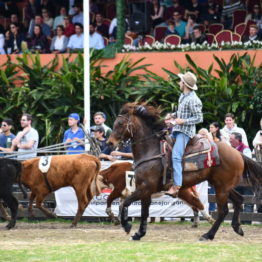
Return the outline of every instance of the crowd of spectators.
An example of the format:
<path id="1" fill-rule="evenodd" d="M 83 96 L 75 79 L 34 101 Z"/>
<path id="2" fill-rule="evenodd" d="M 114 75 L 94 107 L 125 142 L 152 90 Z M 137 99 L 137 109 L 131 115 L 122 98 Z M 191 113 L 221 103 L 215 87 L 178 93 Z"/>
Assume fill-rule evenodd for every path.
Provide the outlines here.
<path id="1" fill-rule="evenodd" d="M 8 23 L 3 24 L 3 19 L 0 19 L 0 54 L 14 54 L 21 53 L 24 49 L 28 49 L 33 52 L 46 53 L 54 53 L 75 52 L 83 49 L 83 41 L 84 37 L 83 22 L 84 17 L 83 8 L 83 0 L 60 0 L 56 1 L 48 0 L 10 0 L 8 1 L 0 1 L 0 17 L 7 19 Z M 165 36 L 172 34 L 178 35 L 181 39 L 183 43 L 202 43 L 207 40 L 206 34 L 210 24 L 219 23 L 223 24 L 224 29 L 233 30 L 235 26 L 233 16 L 234 11 L 241 9 L 248 10 L 245 19 L 246 24 L 252 21 L 249 34 L 243 35 L 242 41 L 246 41 L 261 40 L 262 30 L 262 21 L 260 1 L 226 0 L 151 0 L 148 6 L 151 23 L 151 28 L 145 32 L 138 32 L 130 29 L 129 12 L 129 5 L 131 1 L 126 1 L 126 17 L 125 21 L 126 25 L 126 35 L 130 36 L 134 39 L 133 44 L 138 46 L 140 38 L 147 34 L 154 36 L 154 28 L 158 26 L 166 26 Z M 115 5 L 115 1 L 103 1 L 99 0 L 95 1 L 90 0 L 90 48 L 101 49 L 116 40 L 117 24 Z M 23 11 L 19 10 L 19 3 L 24 2 Z M 140 0 L 137 5 L 144 4 Z M 113 8 L 109 8 L 110 3 Z"/>

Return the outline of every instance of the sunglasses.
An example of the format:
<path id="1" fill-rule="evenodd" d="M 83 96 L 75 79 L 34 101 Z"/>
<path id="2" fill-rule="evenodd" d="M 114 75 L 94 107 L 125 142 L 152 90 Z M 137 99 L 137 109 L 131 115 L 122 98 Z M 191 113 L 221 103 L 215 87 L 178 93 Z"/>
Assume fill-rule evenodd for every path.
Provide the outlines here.
<path id="1" fill-rule="evenodd" d="M 7 127 L 7 124 L 3 124 L 0 126 L 4 127 Z"/>

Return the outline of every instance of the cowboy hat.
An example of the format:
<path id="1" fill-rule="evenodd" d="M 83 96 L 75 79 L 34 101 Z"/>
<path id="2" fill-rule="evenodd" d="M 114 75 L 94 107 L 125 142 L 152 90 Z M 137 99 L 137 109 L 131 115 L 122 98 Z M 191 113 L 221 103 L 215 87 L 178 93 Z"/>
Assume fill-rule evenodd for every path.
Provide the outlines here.
<path id="1" fill-rule="evenodd" d="M 187 72 L 184 74 L 178 74 L 179 78 L 184 82 L 187 87 L 193 90 L 197 90 L 198 89 L 196 84 L 197 80 L 196 76 L 192 73 L 191 72 Z"/>

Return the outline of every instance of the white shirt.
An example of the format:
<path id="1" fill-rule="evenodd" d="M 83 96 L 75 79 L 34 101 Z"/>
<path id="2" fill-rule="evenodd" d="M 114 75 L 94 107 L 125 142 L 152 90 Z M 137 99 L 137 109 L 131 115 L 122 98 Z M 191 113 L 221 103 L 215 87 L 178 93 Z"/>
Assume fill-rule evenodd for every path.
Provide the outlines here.
<path id="1" fill-rule="evenodd" d="M 69 42 L 67 47 L 71 49 L 83 49 L 84 47 L 84 37 L 83 33 L 79 36 L 75 34 L 74 34 L 70 37 Z"/>
<path id="2" fill-rule="evenodd" d="M 0 34 L 0 54 L 5 54 L 4 46 L 5 40 L 5 39 L 3 34 Z"/>
<path id="3" fill-rule="evenodd" d="M 54 50 L 62 50 L 63 46 L 64 37 L 66 36 L 62 35 L 63 36 L 59 37 L 57 35 L 56 40 L 54 43 Z"/>
<path id="4" fill-rule="evenodd" d="M 262 130 L 261 130 L 259 131 L 258 131 L 254 139 L 252 144 L 253 144 L 254 147 L 257 147 L 257 145 L 261 145 L 262 147 Z"/>
<path id="5" fill-rule="evenodd" d="M 98 50 L 102 49 L 106 46 L 104 44 L 104 40 L 103 38 L 99 33 L 95 32 L 91 35 L 89 35 L 89 48 L 94 48 Z"/>

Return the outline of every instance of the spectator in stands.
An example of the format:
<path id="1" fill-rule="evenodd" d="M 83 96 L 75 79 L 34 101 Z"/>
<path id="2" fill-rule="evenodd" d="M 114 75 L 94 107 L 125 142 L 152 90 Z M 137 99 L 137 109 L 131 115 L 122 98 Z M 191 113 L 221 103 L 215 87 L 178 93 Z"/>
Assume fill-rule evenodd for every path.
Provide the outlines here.
<path id="1" fill-rule="evenodd" d="M 99 158 L 112 161 L 112 162 L 118 160 L 129 160 L 133 159 L 133 155 L 130 141 L 126 143 L 116 148 L 117 149 L 113 151 L 109 146 L 106 147 L 99 156 Z"/>
<path id="2" fill-rule="evenodd" d="M 64 32 L 65 36 L 69 38 L 74 34 L 75 34 L 75 26 L 72 24 L 69 16 L 65 16 L 64 18 L 64 22 L 63 24 L 64 28 Z"/>
<path id="3" fill-rule="evenodd" d="M 250 25 L 249 28 L 249 36 L 243 36 L 243 42 L 247 42 L 249 41 L 251 42 L 256 41 L 260 41 L 261 39 L 258 33 L 258 29 L 257 25 Z"/>
<path id="4" fill-rule="evenodd" d="M 56 36 L 53 37 L 52 40 L 51 44 L 50 49 L 51 52 L 56 54 L 60 53 L 64 53 L 66 51 L 68 43 L 68 39 L 64 34 L 64 27 L 62 25 L 58 25 L 56 31 Z"/>
<path id="5" fill-rule="evenodd" d="M 84 144 L 84 140 L 85 136 L 84 131 L 78 126 L 80 121 L 80 116 L 76 113 L 71 113 L 68 117 L 68 124 L 70 128 L 65 131 L 63 139 L 64 146 L 67 151 L 67 154 L 79 154 L 85 150 Z"/>
<path id="6" fill-rule="evenodd" d="M 107 146 L 106 141 L 107 143 L 107 138 L 105 136 L 105 131 L 103 127 L 101 126 L 94 126 L 92 130 L 94 134 L 94 136 L 96 140 L 100 147 L 101 151 L 103 151 Z"/>
<path id="7" fill-rule="evenodd" d="M 109 26 L 107 24 L 103 23 L 103 17 L 101 13 L 97 13 L 95 16 L 95 20 L 94 24 L 96 31 L 102 35 L 103 36 L 107 38 L 109 37 Z"/>
<path id="8" fill-rule="evenodd" d="M 233 16 L 234 11 L 240 9 L 244 9 L 244 5 L 242 1 L 243 0 L 224 0 L 224 5 L 223 5 L 221 21 L 224 25 L 225 29 L 230 29 L 232 28 Z"/>
<path id="9" fill-rule="evenodd" d="M 16 1 L 12 0 L 14 1 L 8 0 L 3 0 L 1 1 L 0 2 L 0 16 L 9 17 L 10 17 L 11 13 L 18 13 L 18 9 L 16 5 Z"/>
<path id="10" fill-rule="evenodd" d="M 161 5 L 160 0 L 152 0 L 151 4 L 150 5 L 150 11 L 152 22 L 152 26 L 153 28 L 158 25 L 159 25 L 164 22 L 163 18 L 164 14 L 164 7 L 165 6 Z"/>
<path id="11" fill-rule="evenodd" d="M 76 23 L 75 26 L 75 34 L 73 34 L 70 38 L 68 43 L 67 50 L 69 52 L 75 52 L 82 51 L 84 47 L 84 38 L 83 29 L 83 25 L 79 23 Z"/>
<path id="12" fill-rule="evenodd" d="M 254 148 L 256 148 L 259 144 L 261 148 L 261 152 L 262 150 L 262 119 L 261 117 L 260 124 L 261 129 L 259 130 L 254 138 L 252 143 Z"/>
<path id="13" fill-rule="evenodd" d="M 250 158 L 252 158 L 252 154 L 250 148 L 242 142 L 242 136 L 241 134 L 236 132 L 232 132 L 230 136 L 230 142 L 231 146 L 235 148 L 237 150 L 242 153 L 246 156 Z M 254 194 L 251 187 L 238 186 L 236 189 L 239 194 L 244 195 L 253 196 Z M 254 206 L 253 204 L 244 204 L 244 212 L 253 212 Z M 242 221 L 242 223 L 247 224 L 251 224 L 251 221 Z"/>
<path id="14" fill-rule="evenodd" d="M 185 35 L 186 22 L 181 19 L 181 17 L 182 17 L 180 12 L 176 11 L 175 11 L 173 15 L 173 17 L 175 24 L 175 29 L 179 36 L 183 38 Z"/>
<path id="15" fill-rule="evenodd" d="M 199 22 L 200 22 L 200 16 L 202 15 L 201 12 L 202 11 L 201 8 L 200 3 L 199 5 L 198 0 L 191 0 L 189 5 L 188 6 L 185 10 L 184 17 L 185 20 L 187 20 L 189 15 L 194 15 L 196 17 L 196 21 Z"/>
<path id="16" fill-rule="evenodd" d="M 182 5 L 181 7 L 179 0 L 173 0 L 173 5 L 170 7 L 166 8 L 165 12 L 164 13 L 164 20 L 167 20 L 173 18 L 174 11 L 175 12 L 179 12 L 179 15 L 180 13 L 182 18 L 184 15 L 185 9 Z"/>
<path id="17" fill-rule="evenodd" d="M 19 32 L 24 34 L 24 35 L 26 34 L 26 30 L 24 25 L 22 25 L 24 24 L 19 22 L 19 18 L 17 14 L 16 13 L 12 13 L 10 16 L 10 23 L 15 23 L 17 24 L 19 28 Z"/>
<path id="18" fill-rule="evenodd" d="M 189 15 L 188 16 L 187 23 L 185 33 L 184 42 L 190 42 L 190 39 L 194 38 L 193 37 L 193 30 L 196 25 L 199 25 L 196 22 L 196 16 L 192 14 L 191 14 Z"/>
<path id="19" fill-rule="evenodd" d="M 220 131 L 220 126 L 218 122 L 214 122 L 210 124 L 209 129 L 210 132 L 213 138 L 213 141 L 216 142 L 225 141 L 225 139 L 222 135 Z"/>
<path id="20" fill-rule="evenodd" d="M 38 1 L 34 0 L 29 0 L 25 8 L 25 19 L 26 27 L 28 27 L 31 22 L 31 19 L 32 21 L 35 17 L 37 13 L 38 14 L 41 10 L 40 3 Z"/>
<path id="21" fill-rule="evenodd" d="M 68 10 L 70 10 L 68 12 L 69 16 L 73 16 L 75 13 L 73 6 L 74 6 L 75 2 L 75 0 L 68 0 L 69 4 Z"/>
<path id="22" fill-rule="evenodd" d="M 98 13 L 99 11 L 98 5 L 95 3 L 97 1 L 89 0 L 89 8 L 90 12 L 94 13 Z"/>
<path id="23" fill-rule="evenodd" d="M 29 28 L 29 29 L 28 33 L 31 38 L 33 35 L 35 25 L 39 25 L 41 28 L 42 34 L 47 37 L 50 37 L 51 35 L 51 29 L 47 24 L 43 23 L 43 19 L 41 15 L 42 14 L 37 14 L 35 17 L 35 19 L 31 21 Z"/>
<path id="24" fill-rule="evenodd" d="M 102 126 L 105 131 L 105 136 L 108 138 L 112 132 L 112 129 L 108 126 L 105 124 L 106 120 L 106 116 L 105 113 L 101 112 L 96 112 L 94 115 L 93 119 L 94 119 L 95 124 L 96 125 L 91 127 L 91 130 L 95 128 L 97 126 Z"/>
<path id="25" fill-rule="evenodd" d="M 235 118 L 234 114 L 230 113 L 227 113 L 225 116 L 225 125 L 221 130 L 222 135 L 224 136 L 226 141 L 229 142 L 230 138 L 230 135 L 234 132 L 240 133 L 242 135 L 242 139 L 243 143 L 247 146 L 249 146 L 246 134 L 243 128 L 238 127 L 235 123 Z"/>
<path id="26" fill-rule="evenodd" d="M 59 16 L 56 16 L 53 24 L 53 30 L 57 30 L 56 29 L 58 25 L 63 25 L 64 23 L 64 18 L 66 17 L 67 13 L 66 7 L 62 6 L 61 5 L 59 12 Z"/>
<path id="27" fill-rule="evenodd" d="M 221 17 L 222 7 L 213 0 L 208 0 L 208 3 L 203 12 L 203 14 L 202 19 L 204 24 L 208 24 L 219 23 L 221 22 Z"/>
<path id="28" fill-rule="evenodd" d="M 20 160 L 25 160 L 23 159 L 33 158 L 37 156 L 37 152 L 36 152 L 38 145 L 39 140 L 39 136 L 37 130 L 32 127 L 32 120 L 33 120 L 31 115 L 24 113 L 21 118 L 21 126 L 23 130 L 19 132 L 12 142 L 12 146 L 11 148 L 13 152 L 17 147 L 18 149 L 18 153 L 23 153 L 21 154 L 16 157 Z M 24 153 L 29 152 L 26 154 Z"/>
<path id="29" fill-rule="evenodd" d="M 8 54 L 17 54 L 21 53 L 22 50 L 21 45 L 24 40 L 25 42 L 25 38 L 24 34 L 19 32 L 19 28 L 17 23 L 11 23 L 10 26 L 10 31 L 7 31 L 6 36 L 5 45 L 5 49 Z"/>
<path id="30" fill-rule="evenodd" d="M 116 40 L 117 36 L 117 18 L 113 18 L 111 21 L 109 28 L 109 37 L 111 42 L 114 42 Z M 125 32 L 127 32 L 128 28 L 128 21 L 129 20 L 125 19 Z"/>
<path id="31" fill-rule="evenodd" d="M 200 26 L 196 25 L 193 29 L 193 35 L 191 39 L 191 43 L 199 44 L 203 44 L 206 40 L 207 42 L 207 39 L 205 33 L 202 32 Z"/>
<path id="32" fill-rule="evenodd" d="M 173 34 L 178 35 L 178 33 L 175 28 L 175 23 L 173 19 L 169 19 L 167 22 L 167 26 L 168 24 L 165 34 L 165 36 L 171 35 Z"/>
<path id="33" fill-rule="evenodd" d="M 89 27 L 89 48 L 93 48 L 99 50 L 103 49 L 105 47 L 104 40 L 102 36 L 102 35 L 95 31 L 95 26 L 94 24 L 90 24 Z"/>
<path id="34" fill-rule="evenodd" d="M 49 49 L 49 46 L 48 41 L 46 37 L 42 32 L 42 28 L 41 26 L 36 24 L 34 27 L 34 32 L 30 42 L 29 41 L 29 46 L 32 53 L 34 53 L 38 52 L 43 54 L 44 53 L 48 53 Z"/>
<path id="35" fill-rule="evenodd" d="M 51 16 L 50 18 L 50 13 L 48 9 L 44 8 L 42 10 L 43 23 L 47 24 L 50 28 L 51 29 L 53 28 L 54 20 Z"/>
<path id="36" fill-rule="evenodd" d="M 204 138 L 208 139 L 209 142 L 213 142 L 213 138 L 211 134 L 210 134 L 206 128 L 201 128 L 198 132 L 198 134 Z"/>
<path id="37" fill-rule="evenodd" d="M 72 23 L 74 24 L 79 23 L 83 25 L 84 23 L 83 17 L 82 6 L 80 3 L 75 3 L 73 7 L 75 12 L 75 13 L 72 19 Z"/>
<path id="38" fill-rule="evenodd" d="M 50 14 L 51 17 L 55 17 L 56 11 L 56 5 L 55 1 L 51 0 L 41 0 L 41 10 L 45 9 L 48 10 L 49 10 Z"/>
<path id="39" fill-rule="evenodd" d="M 2 120 L 1 126 L 2 132 L 0 135 L 0 151 L 3 152 L 12 152 L 11 148 L 12 144 L 13 139 L 14 141 L 15 136 L 12 132 L 11 134 L 11 130 L 13 126 L 13 120 L 9 118 L 6 118 Z M 0 156 L 2 156 L 5 154 L 1 153 L 0 152 Z"/>
<path id="40" fill-rule="evenodd" d="M 246 25 L 248 21 L 251 20 L 257 23 L 258 27 L 262 22 L 262 18 L 261 9 L 259 5 L 257 4 L 256 3 L 253 7 L 252 12 L 247 15 L 245 19 L 245 21 Z"/>
<path id="41" fill-rule="evenodd" d="M 4 30 L 3 26 L 0 24 L 0 54 L 6 54 L 4 47 L 5 43 L 5 39 Z"/>

